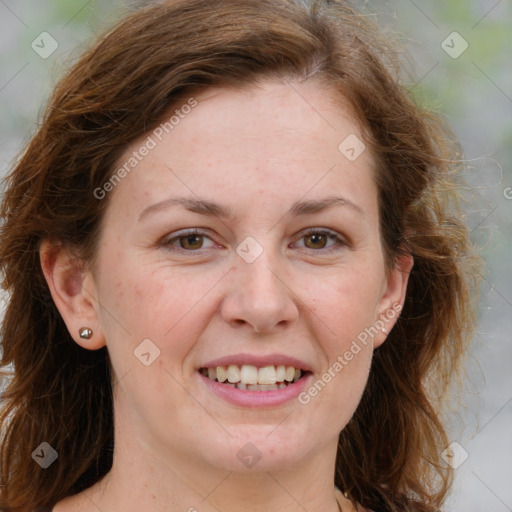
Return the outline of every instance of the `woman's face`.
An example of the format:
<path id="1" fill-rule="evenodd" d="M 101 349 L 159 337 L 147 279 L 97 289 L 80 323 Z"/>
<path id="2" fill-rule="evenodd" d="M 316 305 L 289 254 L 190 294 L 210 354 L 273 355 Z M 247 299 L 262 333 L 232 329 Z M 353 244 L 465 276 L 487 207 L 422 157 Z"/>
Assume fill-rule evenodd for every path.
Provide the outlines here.
<path id="1" fill-rule="evenodd" d="M 377 190 L 372 177 L 372 156 L 361 145 L 362 133 L 348 110 L 335 105 L 335 94 L 312 83 L 291 85 L 269 81 L 248 91 L 213 89 L 171 109 L 165 124 L 134 142 L 119 163 L 120 174 L 109 194 L 94 271 L 85 285 L 97 305 L 98 319 L 95 335 L 105 337 L 115 376 L 116 435 L 128 437 L 162 460 L 186 460 L 237 471 L 253 467 L 269 470 L 315 460 L 319 455 L 334 457 L 337 437 L 355 411 L 367 381 L 373 348 L 385 340 L 380 328 L 391 330 L 407 279 L 399 270 L 386 274 L 379 233 Z M 249 390 L 233 386 L 237 381 L 253 383 Z M 302 377 L 294 384 L 295 369 L 300 369 Z"/>

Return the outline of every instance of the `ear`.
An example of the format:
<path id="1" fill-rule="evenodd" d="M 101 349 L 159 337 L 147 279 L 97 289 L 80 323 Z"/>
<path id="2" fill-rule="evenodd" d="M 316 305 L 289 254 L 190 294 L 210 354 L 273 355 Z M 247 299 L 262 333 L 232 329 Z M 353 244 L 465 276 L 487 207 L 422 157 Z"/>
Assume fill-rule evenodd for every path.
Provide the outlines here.
<path id="1" fill-rule="evenodd" d="M 414 262 L 412 255 L 405 254 L 398 257 L 393 268 L 388 273 L 383 292 L 379 305 L 375 325 L 378 331 L 374 338 L 374 348 L 376 348 L 384 342 L 395 324 L 403 308 L 405 300 L 408 281 Z"/>
<path id="2" fill-rule="evenodd" d="M 70 334 L 77 344 L 89 350 L 97 350 L 105 345 L 105 338 L 99 323 L 99 304 L 97 298 L 96 286 L 91 272 L 87 270 L 85 264 L 61 244 L 45 240 L 40 243 L 40 258 L 42 269 L 53 299 L 67 327 Z M 79 333 L 82 328 L 88 328 L 92 330 L 92 336 L 88 339 L 81 338 Z"/>

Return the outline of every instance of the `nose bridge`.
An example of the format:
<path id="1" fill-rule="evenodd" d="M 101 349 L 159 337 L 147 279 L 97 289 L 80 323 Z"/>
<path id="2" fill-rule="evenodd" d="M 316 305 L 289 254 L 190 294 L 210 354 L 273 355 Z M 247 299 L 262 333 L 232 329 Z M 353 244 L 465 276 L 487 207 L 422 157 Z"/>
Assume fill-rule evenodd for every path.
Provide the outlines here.
<path id="1" fill-rule="evenodd" d="M 283 295 L 283 282 L 278 277 L 281 266 L 277 264 L 277 257 L 271 253 L 275 251 L 267 250 L 252 263 L 244 261 L 238 263 L 238 270 L 242 280 L 240 284 L 249 295 L 254 295 L 253 299 L 261 299 L 260 302 L 264 302 L 263 298 L 269 301 L 275 301 Z M 246 283 L 245 288 L 243 283 Z"/>
<path id="2" fill-rule="evenodd" d="M 253 239 L 246 239 L 238 246 L 231 279 L 230 291 L 224 302 L 222 312 L 226 321 L 238 324 L 243 323 L 250 324 L 256 331 L 261 332 L 271 329 L 278 325 L 291 322 L 297 318 L 298 312 L 292 292 L 286 284 L 285 267 L 285 262 L 281 260 L 278 250 L 272 244 L 271 237 L 266 237 L 264 242 L 257 242 Z"/>

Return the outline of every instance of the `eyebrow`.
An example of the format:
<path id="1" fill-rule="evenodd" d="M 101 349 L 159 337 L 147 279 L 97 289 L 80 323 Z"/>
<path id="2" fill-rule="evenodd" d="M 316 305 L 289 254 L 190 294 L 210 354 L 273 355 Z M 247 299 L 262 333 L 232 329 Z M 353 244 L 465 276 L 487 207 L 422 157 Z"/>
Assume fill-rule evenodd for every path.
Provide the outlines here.
<path id="1" fill-rule="evenodd" d="M 194 213 L 226 219 L 234 219 L 234 215 L 231 209 L 214 202 L 203 199 L 183 196 L 172 197 L 147 207 L 139 216 L 139 222 L 150 214 L 167 209 L 173 206 L 178 205 Z M 307 215 L 321 212 L 334 207 L 342 206 L 346 206 L 364 216 L 364 212 L 362 208 L 348 199 L 343 197 L 335 196 L 330 196 L 320 200 L 297 201 L 293 204 L 289 211 L 293 216 Z"/>

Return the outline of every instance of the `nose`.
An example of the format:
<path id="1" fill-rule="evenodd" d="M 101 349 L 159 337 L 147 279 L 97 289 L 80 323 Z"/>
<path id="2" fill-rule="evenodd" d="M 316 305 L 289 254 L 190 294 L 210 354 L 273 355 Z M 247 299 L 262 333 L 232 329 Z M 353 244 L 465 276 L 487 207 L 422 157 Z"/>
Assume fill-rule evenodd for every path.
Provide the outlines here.
<path id="1" fill-rule="evenodd" d="M 227 293 L 221 305 L 221 314 L 225 321 L 234 327 L 249 325 L 256 333 L 272 332 L 294 322 L 298 317 L 297 297 L 291 288 L 284 270 L 284 265 L 278 265 L 275 257 L 267 256 L 270 251 L 265 251 L 254 262 L 248 263 L 238 256 L 230 275 Z"/>

